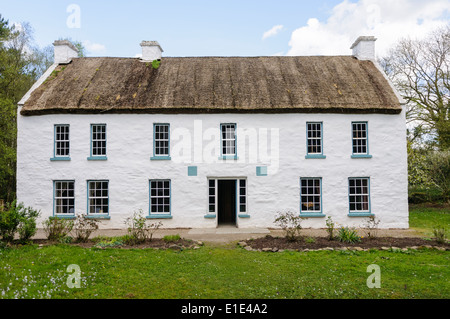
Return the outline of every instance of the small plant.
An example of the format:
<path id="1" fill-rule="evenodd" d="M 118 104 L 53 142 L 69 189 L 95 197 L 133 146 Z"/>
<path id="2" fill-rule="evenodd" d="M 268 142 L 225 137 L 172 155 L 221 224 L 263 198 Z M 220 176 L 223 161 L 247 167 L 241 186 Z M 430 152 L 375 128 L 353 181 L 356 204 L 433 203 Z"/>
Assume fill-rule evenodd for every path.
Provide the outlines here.
<path id="1" fill-rule="evenodd" d="M 127 218 L 125 222 L 128 226 L 128 232 L 130 236 L 130 244 L 135 244 L 143 242 L 148 239 L 151 241 L 153 237 L 154 232 L 155 232 L 162 226 L 162 222 L 158 222 L 149 224 L 147 220 L 143 215 L 142 208 L 140 210 L 134 213 L 132 217 Z"/>
<path id="2" fill-rule="evenodd" d="M 126 236 L 114 237 L 107 237 L 103 236 L 101 237 L 97 237 L 93 239 L 96 243 L 95 247 L 99 248 L 116 247 L 123 246 L 125 242 L 125 238 L 130 236 L 128 235 L 124 235 Z"/>
<path id="3" fill-rule="evenodd" d="M 78 242 L 87 242 L 89 238 L 92 233 L 93 232 L 99 228 L 98 223 L 96 220 L 85 218 L 87 217 L 83 214 L 79 214 L 81 215 L 77 215 L 76 220 L 75 218 L 73 229 L 75 233 L 75 240 Z"/>
<path id="4" fill-rule="evenodd" d="M 290 241 L 296 241 L 300 235 L 301 228 L 301 222 L 302 218 L 291 211 L 283 212 L 278 212 L 277 216 L 274 222 L 279 227 L 284 230 L 286 238 Z"/>
<path id="5" fill-rule="evenodd" d="M 68 244 L 72 243 L 73 239 L 71 236 L 63 236 L 58 238 L 58 242 L 62 244 Z"/>
<path id="6" fill-rule="evenodd" d="M 305 242 L 308 243 L 314 243 L 317 241 L 312 237 L 307 237 L 306 239 L 305 237 Z"/>
<path id="7" fill-rule="evenodd" d="M 178 234 L 174 235 L 167 235 L 163 237 L 163 240 L 167 242 L 175 242 L 181 239 L 180 235 Z"/>
<path id="8" fill-rule="evenodd" d="M 332 219 L 331 216 L 329 216 L 326 221 L 326 230 L 328 234 L 328 240 L 330 240 L 330 241 L 334 239 L 335 224 Z"/>
<path id="9" fill-rule="evenodd" d="M 43 228 L 48 240 L 52 240 L 59 241 L 60 239 L 65 237 L 72 231 L 74 224 L 73 220 L 63 218 L 55 217 L 50 217 L 43 222 Z"/>
<path id="10" fill-rule="evenodd" d="M 378 231 L 378 226 L 380 222 L 380 220 L 375 218 L 375 217 L 376 216 L 372 215 L 368 217 L 368 219 L 364 225 L 366 234 L 369 239 L 373 239 L 376 238 Z"/>
<path id="11" fill-rule="evenodd" d="M 152 64 L 153 69 L 158 69 L 160 67 L 161 61 L 159 60 L 154 60 L 153 59 Z"/>
<path id="12" fill-rule="evenodd" d="M 339 229 L 338 236 L 339 241 L 349 243 L 354 243 L 359 242 L 361 241 L 361 237 L 357 234 L 357 230 L 354 228 L 350 228 L 346 226 L 347 227 L 342 227 Z"/>
<path id="13" fill-rule="evenodd" d="M 446 243 L 447 239 L 447 231 L 445 227 L 443 226 L 436 226 L 438 227 L 433 227 L 433 234 L 435 238 L 435 239 L 438 243 L 442 244 Z"/>

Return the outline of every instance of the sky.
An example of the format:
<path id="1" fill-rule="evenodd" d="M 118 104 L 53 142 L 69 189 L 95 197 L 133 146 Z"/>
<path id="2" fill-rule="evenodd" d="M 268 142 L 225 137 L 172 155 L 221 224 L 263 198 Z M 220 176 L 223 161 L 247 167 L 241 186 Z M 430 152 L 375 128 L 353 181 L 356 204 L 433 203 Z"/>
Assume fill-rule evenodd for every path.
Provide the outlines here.
<path id="1" fill-rule="evenodd" d="M 422 38 L 436 27 L 450 24 L 450 0 L 318 0 L 314 1 L 292 0 L 169 0 L 158 1 L 130 0 L 125 1 L 111 0 L 68 0 L 0 0 L 0 14 L 12 24 L 20 25 L 27 22 L 33 27 L 35 43 L 41 47 L 49 46 L 55 39 L 68 38 L 82 42 L 87 50 L 87 56 L 137 57 L 141 52 L 140 42 L 144 40 L 158 41 L 164 51 L 163 56 L 261 56 L 284 55 L 351 55 L 350 46 L 359 35 L 372 35 L 377 38 L 376 47 L 377 56 L 382 56 L 402 37 Z"/>

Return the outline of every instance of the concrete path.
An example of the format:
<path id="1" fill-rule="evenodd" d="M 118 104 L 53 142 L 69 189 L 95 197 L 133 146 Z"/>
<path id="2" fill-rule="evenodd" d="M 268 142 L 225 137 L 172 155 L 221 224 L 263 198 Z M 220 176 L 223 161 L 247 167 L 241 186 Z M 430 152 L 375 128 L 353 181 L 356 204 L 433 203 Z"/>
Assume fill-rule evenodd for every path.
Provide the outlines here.
<path id="1" fill-rule="evenodd" d="M 191 229 L 187 228 L 161 229 L 154 234 L 154 238 L 161 238 L 167 235 L 173 235 L 178 234 L 182 238 L 195 240 L 214 243 L 227 243 L 254 238 L 263 237 L 267 235 L 275 236 L 284 236 L 284 232 L 278 229 L 256 228 L 239 228 L 228 226 L 216 228 L 195 228 Z M 412 229 L 379 229 L 376 236 L 397 237 L 423 237 L 423 234 Z M 98 236 L 105 236 L 110 237 L 126 235 L 127 229 L 101 229 L 94 232 L 91 236 L 91 238 Z M 321 237 L 326 237 L 327 233 L 325 229 L 301 229 L 302 236 Z M 46 239 L 43 229 L 38 229 L 37 234 L 32 238 L 39 239 Z M 364 230 L 361 230 L 358 233 L 364 237 Z"/>

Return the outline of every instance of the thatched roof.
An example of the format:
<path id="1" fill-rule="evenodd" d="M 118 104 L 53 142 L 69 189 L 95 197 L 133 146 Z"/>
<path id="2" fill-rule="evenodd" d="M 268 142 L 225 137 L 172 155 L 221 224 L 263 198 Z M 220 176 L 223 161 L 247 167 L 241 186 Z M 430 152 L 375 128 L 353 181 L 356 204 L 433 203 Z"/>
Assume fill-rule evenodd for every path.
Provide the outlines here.
<path id="1" fill-rule="evenodd" d="M 371 61 L 360 61 L 350 56 L 322 56 L 304 57 L 190 57 L 182 58 L 163 57 L 159 69 L 154 69 L 151 64 L 142 62 L 136 58 L 74 58 L 69 65 L 59 65 L 43 84 L 36 89 L 25 103 L 21 111 L 21 115 L 33 115 L 55 113 L 183 113 L 245 112 L 251 113 L 317 112 L 352 113 L 401 113 L 401 105 L 388 82 Z"/>

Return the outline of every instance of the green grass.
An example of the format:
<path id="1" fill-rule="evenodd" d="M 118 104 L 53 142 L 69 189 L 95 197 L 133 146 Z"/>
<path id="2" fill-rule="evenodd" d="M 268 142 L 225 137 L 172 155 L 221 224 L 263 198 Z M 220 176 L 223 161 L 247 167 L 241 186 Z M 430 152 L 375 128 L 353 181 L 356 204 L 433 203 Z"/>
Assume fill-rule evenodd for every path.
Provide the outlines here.
<path id="1" fill-rule="evenodd" d="M 386 251 L 350 252 L 329 251 L 268 253 L 260 252 L 249 252 L 231 245 L 214 247 L 206 246 L 196 250 L 174 251 L 170 250 L 101 248 L 84 248 L 62 244 L 39 248 L 35 245 L 4 249 L 0 249 L 0 298 L 133 298 L 192 299 L 203 298 L 220 299 L 229 298 L 233 299 L 316 298 L 450 298 L 450 255 L 448 251 L 424 250 L 401 252 Z M 450 226 L 450 209 L 410 205 L 410 226 L 427 236 L 431 236 L 433 226 Z M 379 265 L 381 270 L 381 288 L 367 288 L 366 281 L 369 275 L 366 268 L 371 264 Z M 77 264 L 81 270 L 81 288 L 68 288 L 66 282 L 70 274 L 66 270 L 70 264 Z M 97 238 L 101 247 L 114 247 L 117 239 Z"/>
<path id="2" fill-rule="evenodd" d="M 84 248 L 66 245 L 56 245 L 39 248 L 33 245 L 10 249 L 0 249 L 0 298 L 189 298 L 259 298 L 263 299 L 282 298 L 450 298 L 450 268 L 450 253 L 445 251 L 421 250 L 407 253 L 383 251 L 355 252 L 322 251 L 312 252 L 287 252 L 277 253 L 249 252 L 239 248 L 215 247 L 204 247 L 200 249 L 180 251 L 144 249 L 113 249 Z M 366 282 L 368 275 L 367 266 L 371 264 L 378 264 L 381 269 L 381 288 L 368 289 Z M 69 275 L 66 270 L 70 264 L 78 264 L 81 269 L 81 288 L 67 288 L 66 281 Z"/>
<path id="3" fill-rule="evenodd" d="M 435 207 L 424 205 L 410 205 L 410 209 L 409 218 L 410 227 L 420 232 L 426 236 L 432 236 L 433 227 L 444 226 L 447 228 L 447 234 L 449 234 L 450 228 L 450 206 L 445 206 Z"/>

